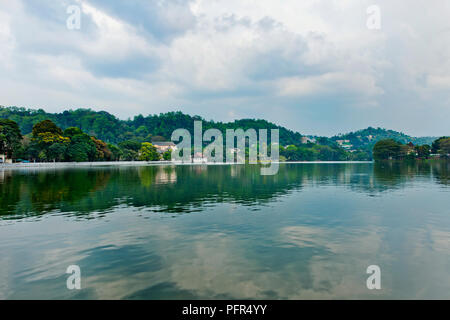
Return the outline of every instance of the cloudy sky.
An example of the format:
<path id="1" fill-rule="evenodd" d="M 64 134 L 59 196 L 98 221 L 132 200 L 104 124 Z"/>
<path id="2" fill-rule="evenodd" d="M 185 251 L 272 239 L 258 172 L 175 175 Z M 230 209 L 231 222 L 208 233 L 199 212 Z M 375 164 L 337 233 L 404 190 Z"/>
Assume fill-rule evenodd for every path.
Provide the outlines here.
<path id="1" fill-rule="evenodd" d="M 341 0 L 119 0 L 0 0 L 0 105 L 43 109 L 52 112 L 81 107 L 108 111 L 123 119 L 139 114 L 149 114 L 178 110 L 216 120 L 227 121 L 239 118 L 264 118 L 306 134 L 331 135 L 370 126 L 379 126 L 402 131 L 412 135 L 450 135 L 450 0 L 423 1 Z M 80 6 L 81 12 L 80 29 L 69 29 L 67 8 L 72 5 Z M 380 29 L 375 28 L 376 12 L 367 9 L 373 4 L 380 9 Z"/>

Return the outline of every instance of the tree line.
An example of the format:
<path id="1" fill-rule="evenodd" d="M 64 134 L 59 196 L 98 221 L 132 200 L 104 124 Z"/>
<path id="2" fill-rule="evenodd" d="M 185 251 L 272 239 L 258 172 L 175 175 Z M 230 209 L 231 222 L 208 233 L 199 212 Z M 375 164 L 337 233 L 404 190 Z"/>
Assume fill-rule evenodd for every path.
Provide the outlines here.
<path id="1" fill-rule="evenodd" d="M 396 160 L 419 159 L 427 159 L 431 157 L 448 158 L 450 157 L 450 137 L 445 137 L 445 136 L 435 140 L 431 146 L 426 144 L 422 145 L 415 145 L 411 142 L 404 144 L 393 139 L 386 139 L 378 141 L 373 148 L 373 156 L 375 160 Z"/>
<path id="2" fill-rule="evenodd" d="M 69 127 L 63 130 L 52 121 L 48 119 L 39 122 L 32 126 L 30 134 L 23 135 L 17 123 L 9 119 L 0 119 L 0 154 L 6 154 L 8 158 L 18 161 L 49 162 L 81 162 L 104 161 L 133 161 L 137 160 L 146 161 L 171 160 L 171 151 L 160 154 L 151 141 L 159 140 L 164 141 L 165 137 L 149 135 L 142 139 L 133 138 L 114 144 L 102 140 L 88 134 L 78 127 Z M 369 156 L 365 153 L 350 153 L 327 140 L 322 141 L 319 137 L 319 144 L 312 143 L 304 144 L 297 143 L 286 146 L 280 146 L 280 157 L 282 161 L 345 160 L 367 160 Z M 248 146 L 245 151 L 248 157 Z"/>
<path id="3" fill-rule="evenodd" d="M 300 144 L 284 146 L 280 146 L 280 159 L 286 161 L 360 161 L 371 160 L 371 157 L 369 153 L 361 150 L 353 152 L 347 151 L 337 145 L 331 143 L 326 145 L 324 144 L 308 143 L 306 144 Z"/>
<path id="4" fill-rule="evenodd" d="M 218 122 L 210 120 L 206 120 L 199 116 L 191 116 L 178 111 L 145 116 L 138 115 L 131 119 L 122 120 L 107 112 L 88 109 L 67 110 L 60 113 L 48 113 L 41 109 L 36 110 L 14 107 L 0 107 L 0 117 L 16 121 L 24 135 L 31 133 L 33 126 L 37 123 L 46 120 L 50 120 L 61 128 L 78 127 L 84 132 L 103 141 L 117 145 L 124 141 L 134 140 L 141 143 L 158 139 L 170 140 L 173 131 L 180 128 L 187 129 L 193 136 L 194 121 L 202 121 L 204 130 L 212 128 L 218 129 L 225 135 L 226 129 L 236 129 L 241 128 L 245 131 L 250 128 L 257 129 L 280 129 L 280 144 L 285 145 L 294 144 L 301 140 L 302 135 L 286 128 L 264 120 L 248 119 L 236 120 L 232 122 Z"/>
<path id="5" fill-rule="evenodd" d="M 152 143 L 147 141 L 141 142 L 134 140 L 127 140 L 122 142 L 117 145 L 105 142 L 84 132 L 79 127 L 69 127 L 63 130 L 52 121 L 47 119 L 36 123 L 32 128 L 31 133 L 26 135 L 22 135 L 19 125 L 14 121 L 9 119 L 0 119 L 0 154 L 4 154 L 8 158 L 17 161 L 58 162 L 80 162 L 134 160 L 151 161 L 155 161 L 170 157 L 169 153 L 160 154 Z"/>

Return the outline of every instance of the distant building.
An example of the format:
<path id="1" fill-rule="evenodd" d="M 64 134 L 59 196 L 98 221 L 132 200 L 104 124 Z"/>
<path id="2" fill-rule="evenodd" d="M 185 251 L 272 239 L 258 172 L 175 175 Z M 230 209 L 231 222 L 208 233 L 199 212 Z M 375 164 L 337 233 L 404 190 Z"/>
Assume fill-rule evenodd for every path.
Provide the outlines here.
<path id="1" fill-rule="evenodd" d="M 350 140 L 346 140 L 348 139 L 344 140 L 336 140 L 336 142 L 337 142 L 339 146 L 348 151 L 351 151 L 353 147 L 353 146 L 350 142 Z"/>
<path id="2" fill-rule="evenodd" d="M 350 140 L 336 140 L 337 143 L 341 146 L 345 145 L 346 144 L 350 144 Z"/>
<path id="3" fill-rule="evenodd" d="M 160 153 L 164 153 L 169 150 L 177 150 L 177 149 L 176 145 L 172 142 L 152 142 L 153 146 L 156 147 L 157 151 Z"/>
<path id="4" fill-rule="evenodd" d="M 351 151 L 351 150 L 353 147 L 353 145 L 349 144 L 345 144 L 341 145 L 342 148 L 347 150 L 350 151 Z"/>
<path id="5" fill-rule="evenodd" d="M 301 137 L 301 143 L 303 144 L 312 143 L 316 143 L 316 139 L 315 138 L 311 138 L 306 136 L 302 136 L 304 137 Z"/>

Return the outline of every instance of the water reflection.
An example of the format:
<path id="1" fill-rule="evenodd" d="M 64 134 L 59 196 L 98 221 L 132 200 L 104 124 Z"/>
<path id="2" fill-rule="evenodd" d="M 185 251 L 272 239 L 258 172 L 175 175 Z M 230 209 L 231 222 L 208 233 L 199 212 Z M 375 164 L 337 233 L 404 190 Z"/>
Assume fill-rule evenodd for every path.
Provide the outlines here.
<path id="1" fill-rule="evenodd" d="M 56 210 L 81 216 L 86 213 L 107 211 L 119 205 L 125 205 L 144 208 L 152 211 L 177 213 L 199 211 L 204 206 L 225 202 L 233 202 L 259 209 L 259 205 L 274 201 L 279 197 L 300 189 L 305 185 L 335 185 L 347 187 L 355 191 L 373 195 L 385 191 L 402 188 L 409 182 L 431 179 L 442 185 L 449 185 L 449 162 L 414 162 L 410 163 L 344 164 L 282 164 L 278 174 L 274 176 L 261 176 L 258 166 L 204 166 L 164 166 L 76 169 L 69 170 L 11 171 L 0 171 L 0 214 L 4 219 L 24 217 L 30 215 L 39 215 Z"/>
<path id="2" fill-rule="evenodd" d="M 48 299 L 238 299 L 407 298 L 450 298 L 450 242 L 450 212 L 448 206 L 448 180 L 449 164 L 445 162 L 426 163 L 334 164 L 282 164 L 277 176 L 261 176 L 259 168 L 254 166 L 166 166 L 99 168 L 68 170 L 26 171 L 2 171 L 0 178 L 0 298 Z M 372 264 L 380 265 L 382 272 L 382 292 L 367 291 L 365 269 Z M 82 268 L 82 290 L 74 292 L 65 288 L 67 265 L 76 264 Z"/>

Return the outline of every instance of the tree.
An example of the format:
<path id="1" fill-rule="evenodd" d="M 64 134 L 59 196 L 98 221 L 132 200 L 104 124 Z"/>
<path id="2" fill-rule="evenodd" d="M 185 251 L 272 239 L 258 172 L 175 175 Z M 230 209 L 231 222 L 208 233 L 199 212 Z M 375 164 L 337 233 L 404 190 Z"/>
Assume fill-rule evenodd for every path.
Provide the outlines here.
<path id="1" fill-rule="evenodd" d="M 114 161 L 119 161 L 123 155 L 123 154 L 122 150 L 118 147 L 112 144 L 108 143 L 107 146 L 108 148 L 111 152 L 111 160 Z"/>
<path id="2" fill-rule="evenodd" d="M 139 152 L 139 160 L 144 161 L 156 161 L 160 160 L 160 156 L 156 148 L 152 144 L 148 142 L 144 142 Z"/>
<path id="3" fill-rule="evenodd" d="M 62 135 L 63 133 L 61 129 L 54 123 L 50 120 L 44 120 L 34 125 L 32 131 L 33 137 L 37 137 L 40 133 L 50 133 L 58 135 Z"/>
<path id="4" fill-rule="evenodd" d="M 45 161 L 61 161 L 64 159 L 67 146 L 70 142 L 70 138 L 64 137 L 58 134 L 53 133 L 49 132 L 42 132 L 44 133 L 39 133 L 37 137 L 33 138 L 33 143 L 38 151 L 38 158 L 39 158 Z"/>
<path id="5" fill-rule="evenodd" d="M 134 161 L 138 159 L 138 152 L 135 151 L 130 149 L 123 149 L 122 151 L 121 149 L 122 155 L 122 159 L 126 161 Z"/>
<path id="6" fill-rule="evenodd" d="M 112 159 L 112 153 L 108 147 L 106 143 L 100 140 L 95 138 L 96 137 L 91 137 L 91 139 L 94 143 L 97 151 L 96 156 L 96 160 L 103 160 L 108 161 Z"/>
<path id="7" fill-rule="evenodd" d="M 36 149 L 37 157 L 38 158 L 44 161 L 60 161 L 64 160 L 67 146 L 70 142 L 70 138 L 64 137 L 61 129 L 54 123 L 50 120 L 44 120 L 34 125 L 32 131 L 33 136 L 31 145 L 32 149 Z"/>
<path id="8" fill-rule="evenodd" d="M 417 146 L 415 147 L 417 154 L 418 157 L 421 158 L 428 158 L 430 155 L 430 146 L 428 145 L 420 145 L 422 146 Z"/>
<path id="9" fill-rule="evenodd" d="M 333 160 L 337 160 L 337 153 L 331 147 L 327 146 L 316 145 L 314 149 L 318 151 L 318 159 L 322 161 Z"/>
<path id="10" fill-rule="evenodd" d="M 439 143 L 439 153 L 444 156 L 448 156 L 450 153 L 450 138 L 444 138 L 446 139 L 442 139 Z"/>
<path id="11" fill-rule="evenodd" d="M 435 154 L 439 153 L 440 148 L 441 150 L 440 145 L 441 141 L 446 140 L 444 139 L 449 139 L 450 137 L 446 137 L 444 136 L 437 139 L 432 143 L 431 150 L 432 153 Z"/>
<path id="12" fill-rule="evenodd" d="M 48 147 L 46 154 L 45 152 L 46 160 L 60 161 L 64 161 L 67 148 L 68 144 L 66 143 L 54 143 Z"/>
<path id="13" fill-rule="evenodd" d="M 296 161 L 300 160 L 297 151 L 298 153 L 298 148 L 294 145 L 289 145 L 288 147 L 284 149 L 284 154 L 283 154 L 288 160 L 292 161 Z"/>
<path id="14" fill-rule="evenodd" d="M 172 150 L 168 149 L 170 150 L 167 150 L 167 151 L 163 153 L 163 159 L 167 161 L 170 161 L 171 159 L 172 154 Z"/>
<path id="15" fill-rule="evenodd" d="M 70 127 L 65 130 L 64 131 L 64 136 L 71 137 L 72 137 L 79 134 L 83 134 L 82 130 L 80 128 L 76 127 Z"/>
<path id="16" fill-rule="evenodd" d="M 19 127 L 17 123 L 11 120 L 5 119 L 0 119 L 0 154 L 5 154 L 9 157 L 14 157 L 15 154 L 21 149 L 21 145 L 22 135 L 20 131 Z"/>
<path id="17" fill-rule="evenodd" d="M 135 140 L 127 140 L 120 143 L 119 142 L 119 147 L 124 150 L 125 149 L 132 150 L 137 152 L 139 151 L 141 147 L 141 143 Z"/>
<path id="18" fill-rule="evenodd" d="M 39 133 L 37 137 L 33 139 L 38 142 L 40 145 L 44 147 L 56 143 L 66 143 L 70 142 L 70 138 L 62 136 L 63 135 L 55 134 L 50 132 L 47 132 L 43 133 Z"/>
<path id="19" fill-rule="evenodd" d="M 311 161 L 315 160 L 315 156 L 314 151 L 310 148 L 304 148 L 302 147 L 298 149 L 299 153 L 299 160 L 302 161 Z"/>
<path id="20" fill-rule="evenodd" d="M 401 150 L 401 144 L 392 139 L 385 139 L 379 141 L 374 145 L 373 152 L 373 156 L 375 160 L 379 160 L 396 159 L 398 158 Z"/>
<path id="21" fill-rule="evenodd" d="M 134 161 L 138 159 L 138 153 L 142 145 L 138 141 L 134 140 L 127 140 L 120 143 L 119 142 L 119 147 L 121 150 L 123 160 L 130 161 Z"/>
<path id="22" fill-rule="evenodd" d="M 96 160 L 97 153 L 97 149 L 95 144 L 92 140 L 90 136 L 84 133 L 82 134 L 78 134 L 73 136 L 71 140 L 71 144 L 69 146 L 67 150 L 67 159 L 70 161 L 81 162 L 92 161 Z"/>

